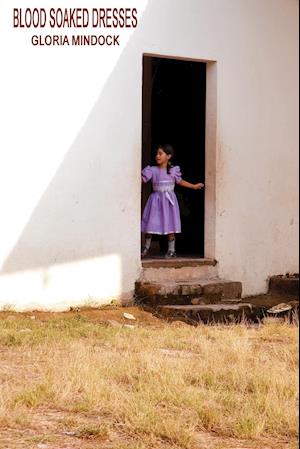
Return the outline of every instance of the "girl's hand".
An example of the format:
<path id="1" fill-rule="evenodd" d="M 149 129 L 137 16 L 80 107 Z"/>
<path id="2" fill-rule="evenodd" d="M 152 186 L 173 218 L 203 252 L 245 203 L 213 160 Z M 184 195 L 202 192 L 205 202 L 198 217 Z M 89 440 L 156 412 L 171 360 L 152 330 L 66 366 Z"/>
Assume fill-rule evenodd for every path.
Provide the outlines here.
<path id="1" fill-rule="evenodd" d="M 181 180 L 178 184 L 183 187 L 184 187 L 196 190 L 202 189 L 204 186 L 204 184 L 202 183 L 193 184 L 188 182 L 184 180 Z"/>
<path id="2" fill-rule="evenodd" d="M 204 184 L 202 183 L 196 183 L 198 184 L 194 184 L 194 188 L 195 190 L 199 190 L 203 188 L 204 188 Z"/>

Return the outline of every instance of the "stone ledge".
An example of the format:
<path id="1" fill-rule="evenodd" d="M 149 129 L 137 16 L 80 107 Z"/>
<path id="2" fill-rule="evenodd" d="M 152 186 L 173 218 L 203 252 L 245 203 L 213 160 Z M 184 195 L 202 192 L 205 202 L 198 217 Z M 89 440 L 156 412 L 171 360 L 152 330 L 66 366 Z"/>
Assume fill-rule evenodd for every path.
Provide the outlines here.
<path id="1" fill-rule="evenodd" d="M 224 323 L 233 322 L 238 322 L 244 319 L 249 319 L 251 320 L 263 313 L 263 310 L 257 310 L 253 308 L 251 304 L 245 303 L 241 304 L 219 304 L 189 305 L 165 305 L 157 308 L 158 314 L 164 318 L 169 319 L 180 319 L 191 324 L 196 324 L 202 322 L 220 322 Z"/>
<path id="2" fill-rule="evenodd" d="M 298 297 L 299 297 L 299 275 L 292 275 L 286 276 L 279 275 L 275 276 L 272 276 L 269 281 L 269 293 L 271 294 L 290 295 L 294 295 Z"/>
<path id="3" fill-rule="evenodd" d="M 217 261 L 212 259 L 202 258 L 196 259 L 198 258 L 179 258 L 173 259 L 153 258 L 151 259 L 146 259 L 142 260 L 142 267 L 145 268 L 183 268 L 188 267 L 211 266 L 215 266 L 217 263 Z"/>
<path id="4" fill-rule="evenodd" d="M 193 311 L 191 312 L 210 311 L 214 312 L 225 311 L 236 311 L 248 308 L 252 311 L 252 305 L 249 303 L 230 304 L 226 304 L 220 303 L 222 304 L 216 304 L 194 305 L 168 305 L 160 306 L 160 309 L 167 310 L 177 310 L 185 312 Z"/>
<path id="5" fill-rule="evenodd" d="M 208 279 L 195 281 L 171 282 L 151 282 L 137 281 L 135 285 L 135 293 L 136 297 L 140 302 L 154 305 L 173 304 L 191 304 L 191 300 L 198 297 L 202 303 L 216 303 L 228 299 L 240 299 L 242 292 L 242 285 L 240 282 L 228 281 L 217 278 Z"/>

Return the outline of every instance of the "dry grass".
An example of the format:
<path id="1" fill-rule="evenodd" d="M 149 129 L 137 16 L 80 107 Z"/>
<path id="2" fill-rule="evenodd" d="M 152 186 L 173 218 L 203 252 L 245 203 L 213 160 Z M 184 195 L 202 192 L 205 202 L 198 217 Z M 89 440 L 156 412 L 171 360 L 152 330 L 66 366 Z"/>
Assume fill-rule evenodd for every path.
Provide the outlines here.
<path id="1" fill-rule="evenodd" d="M 0 448 L 80 448 L 147 449 L 174 448 L 189 449 L 214 448 L 297 448 L 298 426 L 297 410 L 298 360 L 298 327 L 271 320 L 259 328 L 249 328 L 244 325 L 228 326 L 175 327 L 170 325 L 159 327 L 140 326 L 134 329 L 114 328 L 95 323 L 80 314 L 74 316 L 45 321 L 26 318 L 0 321 Z"/>

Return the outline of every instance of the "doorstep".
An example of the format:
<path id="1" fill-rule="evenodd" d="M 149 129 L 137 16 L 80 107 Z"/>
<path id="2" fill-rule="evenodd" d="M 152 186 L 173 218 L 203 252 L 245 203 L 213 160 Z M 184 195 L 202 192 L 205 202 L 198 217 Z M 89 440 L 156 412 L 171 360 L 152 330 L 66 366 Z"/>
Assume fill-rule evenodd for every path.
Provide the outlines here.
<path id="1" fill-rule="evenodd" d="M 157 257 L 157 258 L 142 259 L 142 268 L 181 268 L 190 267 L 211 266 L 215 266 L 217 263 L 217 261 L 213 259 L 205 258 L 178 257 L 174 259 L 166 259 L 162 257 L 161 258 Z"/>

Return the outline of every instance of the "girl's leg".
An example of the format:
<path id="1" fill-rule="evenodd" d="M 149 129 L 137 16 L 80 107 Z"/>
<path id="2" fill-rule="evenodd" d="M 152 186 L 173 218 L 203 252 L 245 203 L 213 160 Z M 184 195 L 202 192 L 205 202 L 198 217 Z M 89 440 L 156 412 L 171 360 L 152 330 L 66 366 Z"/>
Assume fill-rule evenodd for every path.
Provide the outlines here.
<path id="1" fill-rule="evenodd" d="M 175 235 L 173 232 L 172 234 L 168 234 L 168 251 L 166 255 L 167 259 L 168 258 L 176 257 L 175 248 Z"/>
<path id="2" fill-rule="evenodd" d="M 144 244 L 145 248 L 147 248 L 149 251 L 151 244 L 152 238 L 152 234 L 146 234 L 145 237 L 145 246 Z"/>
<path id="3" fill-rule="evenodd" d="M 151 244 L 152 236 L 151 234 L 146 234 L 145 237 L 145 243 L 141 254 L 142 258 L 147 256 L 149 252 Z"/>

